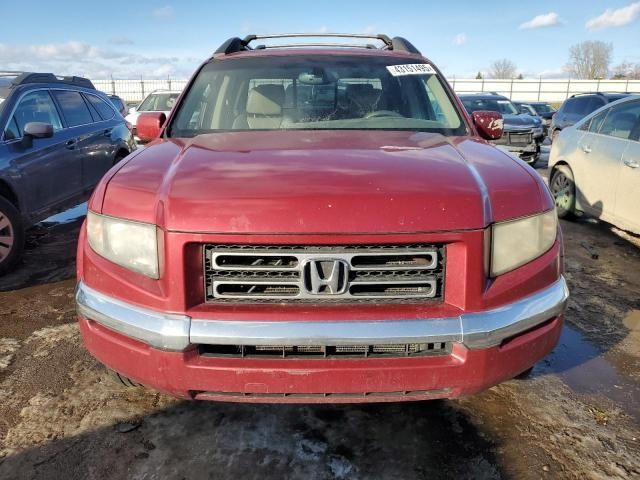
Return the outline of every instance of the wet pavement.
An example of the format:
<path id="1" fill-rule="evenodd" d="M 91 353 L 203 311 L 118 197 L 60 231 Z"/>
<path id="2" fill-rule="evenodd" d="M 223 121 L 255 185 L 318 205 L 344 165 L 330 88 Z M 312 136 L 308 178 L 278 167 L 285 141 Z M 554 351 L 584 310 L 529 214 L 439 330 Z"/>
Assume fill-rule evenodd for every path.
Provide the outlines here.
<path id="1" fill-rule="evenodd" d="M 572 478 L 607 479 L 640 479 L 640 239 L 589 219 L 562 223 L 566 245 L 567 278 L 572 292 L 561 342 L 547 358 L 537 364 L 529 378 L 510 381 L 481 394 L 457 400 L 396 404 L 333 406 L 277 405 L 247 405 L 183 402 L 146 389 L 121 389 L 83 349 L 74 319 L 73 299 L 75 242 L 84 209 L 80 206 L 76 211 L 36 226 L 29 234 L 24 262 L 16 271 L 0 279 L 0 479 L 189 479 L 212 478 L 274 479 L 289 478 L 338 479 L 425 479 L 429 478 L 508 479 Z"/>

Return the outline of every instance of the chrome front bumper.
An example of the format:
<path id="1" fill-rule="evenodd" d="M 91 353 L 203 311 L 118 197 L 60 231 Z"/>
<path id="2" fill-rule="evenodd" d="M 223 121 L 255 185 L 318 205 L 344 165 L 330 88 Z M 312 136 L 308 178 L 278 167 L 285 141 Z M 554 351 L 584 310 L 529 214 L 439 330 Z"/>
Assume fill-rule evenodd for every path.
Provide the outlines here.
<path id="1" fill-rule="evenodd" d="M 110 329 L 163 350 L 182 351 L 191 344 L 247 345 L 345 345 L 458 342 L 470 349 L 488 348 L 499 345 L 503 340 L 528 330 L 563 313 L 569 294 L 565 279 L 561 278 L 545 289 L 523 299 L 491 310 L 452 317 L 411 320 L 329 321 L 220 321 L 194 318 L 184 315 L 170 314 L 135 306 L 99 293 L 80 282 L 76 290 L 76 304 L 79 315 L 103 325 Z"/>

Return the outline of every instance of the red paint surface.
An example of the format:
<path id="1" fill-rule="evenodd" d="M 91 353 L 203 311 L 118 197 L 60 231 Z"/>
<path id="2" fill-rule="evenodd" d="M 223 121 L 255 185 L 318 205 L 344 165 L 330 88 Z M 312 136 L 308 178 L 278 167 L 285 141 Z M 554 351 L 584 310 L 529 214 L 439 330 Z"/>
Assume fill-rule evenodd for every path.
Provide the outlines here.
<path id="1" fill-rule="evenodd" d="M 503 117 L 499 112 L 487 111 L 475 111 L 472 115 L 473 120 L 479 135 L 483 138 L 489 140 L 493 140 L 501 138 L 503 133 Z"/>
<path id="2" fill-rule="evenodd" d="M 102 213 L 153 223 L 172 231 L 242 233 L 365 233 L 426 232 L 483 228 L 493 222 L 536 213 L 551 207 L 551 200 L 544 186 L 516 160 L 482 141 L 464 137 L 448 138 L 436 134 L 403 132 L 338 131 L 274 131 L 270 132 L 234 132 L 205 135 L 189 140 L 155 140 L 110 179 L 102 202 L 97 194 L 91 204 L 92 209 L 101 206 Z"/>
<path id="3" fill-rule="evenodd" d="M 524 334 L 502 348 L 498 347 L 480 350 L 468 350 L 457 344 L 450 355 L 410 358 L 325 360 L 213 358 L 201 356 L 195 349 L 180 353 L 160 351 L 115 333 L 95 323 L 80 318 L 80 325 L 85 344 L 95 357 L 109 367 L 143 384 L 182 398 L 192 398 L 196 392 L 216 392 L 270 394 L 309 394 L 330 393 L 353 394 L 410 391 L 441 391 L 430 394 L 389 397 L 385 399 L 364 396 L 357 401 L 388 401 L 417 400 L 427 398 L 453 398 L 478 392 L 512 377 L 525 370 L 549 353 L 558 341 L 562 322 L 561 318 L 556 318 L 542 327 Z M 208 399 L 232 401 L 289 402 L 342 402 L 338 397 L 296 399 L 284 397 L 228 397 L 221 395 L 208 395 Z"/>
<path id="4" fill-rule="evenodd" d="M 542 179 L 529 167 L 475 136 L 449 137 L 427 133 L 383 131 L 258 131 L 217 133 L 190 139 L 157 139 L 110 170 L 93 193 L 89 208 L 105 214 L 159 225 L 161 278 L 155 281 L 111 263 L 90 250 L 83 226 L 78 246 L 78 279 L 99 292 L 143 307 L 206 319 L 232 320 L 299 321 L 436 318 L 486 310 L 519 300 L 554 283 L 560 276 L 561 235 L 551 250 L 537 259 L 493 280 L 484 271 L 484 229 L 493 223 L 549 210 L 554 204 Z M 543 357 L 557 342 L 561 320 L 529 333 L 503 348 L 469 351 L 458 345 L 451 356 L 429 358 L 346 360 L 249 360 L 200 358 L 194 349 L 183 354 L 157 351 L 82 319 L 80 325 L 88 349 L 105 364 L 140 382 L 183 397 L 193 390 L 266 393 L 312 393 L 451 389 L 447 397 L 479 391 L 521 372 Z M 443 243 L 447 252 L 443 303 L 406 302 L 399 304 L 245 304 L 213 305 L 204 303 L 201 244 L 205 243 L 266 244 L 310 244 Z M 364 51 L 357 55 L 393 55 L 423 58 L 401 53 Z M 476 136 L 475 128 L 456 99 L 463 116 Z M 403 399 L 431 398 L 440 394 L 425 394 Z M 244 401 L 270 401 L 252 396 Z M 241 53 L 244 58 L 258 53 Z M 297 401 L 279 398 L 271 401 Z"/>
<path id="5" fill-rule="evenodd" d="M 137 136 L 143 141 L 150 141 L 158 137 L 166 120 L 166 115 L 162 112 L 148 112 L 140 114 L 137 120 Z"/>

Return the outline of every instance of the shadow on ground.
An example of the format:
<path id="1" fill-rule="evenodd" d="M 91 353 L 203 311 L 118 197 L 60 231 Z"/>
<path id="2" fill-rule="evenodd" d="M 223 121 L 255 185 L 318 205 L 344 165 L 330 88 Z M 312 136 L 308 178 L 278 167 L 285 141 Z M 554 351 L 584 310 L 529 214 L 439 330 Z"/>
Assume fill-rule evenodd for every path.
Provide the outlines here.
<path id="1" fill-rule="evenodd" d="M 340 406 L 248 405 L 180 402 L 143 418 L 103 428 L 68 438 L 58 439 L 5 458 L 0 465 L 0 477 L 16 479 L 157 478 L 169 479 L 232 478 L 255 479 L 307 478 L 320 479 L 373 478 L 389 479 L 430 478 L 505 479 L 496 459 L 495 448 L 451 401 L 430 401 L 420 403 Z"/>

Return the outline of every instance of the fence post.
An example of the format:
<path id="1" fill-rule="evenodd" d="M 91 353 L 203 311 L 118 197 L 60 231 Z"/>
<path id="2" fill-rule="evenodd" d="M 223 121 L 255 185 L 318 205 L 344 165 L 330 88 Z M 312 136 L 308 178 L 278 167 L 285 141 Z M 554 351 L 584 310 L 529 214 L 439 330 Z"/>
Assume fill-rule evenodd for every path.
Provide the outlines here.
<path id="1" fill-rule="evenodd" d="M 144 81 L 141 75 L 140 79 L 142 94 L 142 99 L 146 98 L 145 97 L 145 88 Z"/>
<path id="2" fill-rule="evenodd" d="M 172 88 L 171 83 L 171 79 L 169 75 L 167 76 L 168 88 L 170 91 Z"/>
<path id="3" fill-rule="evenodd" d="M 567 82 L 567 86 L 565 100 L 569 97 L 570 88 L 570 84 L 571 78 L 569 78 Z"/>
<path id="4" fill-rule="evenodd" d="M 115 84 L 112 73 L 111 76 L 111 85 L 112 95 L 115 95 Z"/>
<path id="5" fill-rule="evenodd" d="M 510 91 L 509 97 L 510 101 L 512 99 L 512 95 L 513 89 L 514 78 L 513 77 L 511 78 Z"/>
<path id="6" fill-rule="evenodd" d="M 453 83 L 452 88 L 454 91 L 455 92 L 456 79 L 454 74 L 453 79 Z"/>
<path id="7" fill-rule="evenodd" d="M 484 91 L 485 80 L 483 75 L 481 85 L 481 92 L 485 93 L 484 92 L 485 90 Z"/>
<path id="8" fill-rule="evenodd" d="M 599 77 L 597 80 L 597 86 L 596 91 L 599 92 L 600 92 L 600 84 L 601 80 Z"/>
<path id="9" fill-rule="evenodd" d="M 629 80 L 627 77 L 626 83 L 625 92 L 629 92 Z"/>
<path id="10" fill-rule="evenodd" d="M 541 87 L 542 79 L 540 75 L 539 80 L 539 85 L 537 99 L 538 103 L 540 101 L 541 91 Z"/>

